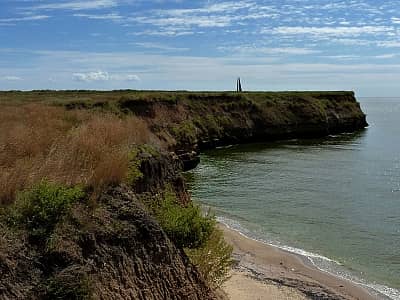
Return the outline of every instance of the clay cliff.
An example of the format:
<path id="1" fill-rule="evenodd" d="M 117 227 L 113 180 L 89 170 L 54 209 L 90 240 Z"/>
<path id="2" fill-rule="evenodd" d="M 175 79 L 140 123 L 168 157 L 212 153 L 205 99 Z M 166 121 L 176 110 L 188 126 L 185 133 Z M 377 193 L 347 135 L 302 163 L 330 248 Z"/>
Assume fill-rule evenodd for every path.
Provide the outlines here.
<path id="1" fill-rule="evenodd" d="M 342 132 L 351 132 L 362 129 L 368 126 L 365 115 L 355 97 L 353 92 L 298 92 L 274 93 L 253 92 L 249 93 L 179 93 L 171 99 L 166 99 L 159 96 L 138 101 L 135 97 L 119 99 L 118 106 L 122 111 L 145 118 L 156 135 L 167 144 L 170 150 L 178 154 L 185 163 L 185 169 L 194 168 L 199 161 L 197 154 L 202 150 L 232 144 L 240 144 L 254 142 L 264 142 L 280 139 L 321 137 Z"/>

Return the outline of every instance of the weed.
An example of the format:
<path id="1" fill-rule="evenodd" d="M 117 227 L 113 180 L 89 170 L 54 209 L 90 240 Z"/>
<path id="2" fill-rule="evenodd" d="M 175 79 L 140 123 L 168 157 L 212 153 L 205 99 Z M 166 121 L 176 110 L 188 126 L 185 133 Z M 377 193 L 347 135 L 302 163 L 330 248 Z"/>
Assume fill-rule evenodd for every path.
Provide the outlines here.
<path id="1" fill-rule="evenodd" d="M 215 223 L 214 217 L 209 215 L 203 216 L 200 207 L 191 203 L 186 206 L 183 206 L 177 203 L 175 194 L 171 188 L 167 188 L 164 193 L 164 198 L 152 207 L 155 216 L 165 232 L 169 237 L 178 247 L 185 248 L 196 248 L 202 246 L 208 239 L 213 230 Z"/>
<path id="2" fill-rule="evenodd" d="M 57 223 L 66 213 L 73 204 L 84 197 L 84 191 L 79 187 L 65 187 L 61 185 L 44 181 L 42 181 L 28 190 L 17 193 L 17 198 L 14 204 L 11 208 L 10 222 L 15 226 L 27 229 L 31 236 L 36 237 L 42 241 L 47 239 Z"/>
<path id="3" fill-rule="evenodd" d="M 211 286 L 218 287 L 227 280 L 229 271 L 233 263 L 232 254 L 233 247 L 224 240 L 222 231 L 215 227 L 213 231 L 206 242 L 201 247 L 193 249 L 184 249 L 191 261 L 198 269 L 205 279 Z"/>

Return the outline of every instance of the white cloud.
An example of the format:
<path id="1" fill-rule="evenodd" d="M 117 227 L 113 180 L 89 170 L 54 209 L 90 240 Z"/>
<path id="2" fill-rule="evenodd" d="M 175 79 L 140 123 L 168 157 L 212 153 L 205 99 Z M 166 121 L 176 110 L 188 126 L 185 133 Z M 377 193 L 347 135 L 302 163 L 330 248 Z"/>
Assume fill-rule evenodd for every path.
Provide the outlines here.
<path id="1" fill-rule="evenodd" d="M 120 20 L 124 18 L 120 15 L 115 13 L 111 13 L 109 14 L 98 15 L 90 14 L 73 14 L 73 16 L 78 17 L 86 18 L 96 20 Z"/>
<path id="2" fill-rule="evenodd" d="M 127 34 L 129 35 L 142 36 L 159 36 L 174 37 L 192 35 L 196 32 L 189 30 L 188 30 L 184 28 L 183 29 L 177 28 L 162 28 L 159 30 L 147 30 L 134 32 Z"/>
<path id="3" fill-rule="evenodd" d="M 371 26 L 349 27 L 344 26 L 336 27 L 303 27 L 297 26 L 289 27 L 281 26 L 283 27 L 271 28 L 266 28 L 262 30 L 262 33 L 269 33 L 287 35 L 308 35 L 316 37 L 348 37 L 364 35 L 369 35 L 386 34 L 394 31 L 394 27 L 384 26 Z"/>
<path id="4" fill-rule="evenodd" d="M 393 24 L 400 24 L 400 18 L 396 17 L 392 17 L 391 20 Z"/>
<path id="5" fill-rule="evenodd" d="M 392 53 L 390 54 L 388 54 L 376 55 L 375 58 L 382 59 L 387 59 L 394 58 L 398 56 L 398 54 Z"/>
<path id="6" fill-rule="evenodd" d="M 277 10 L 272 7 L 266 6 L 262 6 L 252 1 L 228 1 L 217 3 L 207 4 L 197 8 L 171 9 L 153 10 L 147 15 L 142 14 L 131 18 L 127 18 L 126 21 L 136 23 L 150 25 L 163 30 L 157 30 L 163 32 L 170 30 L 170 27 L 178 28 L 178 31 L 193 31 L 189 29 L 194 27 L 207 28 L 223 28 L 235 25 L 244 25 L 244 21 L 253 21 L 257 19 L 270 18 L 275 18 L 279 15 Z"/>
<path id="7" fill-rule="evenodd" d="M 377 44 L 377 46 L 387 48 L 399 48 L 400 46 L 400 41 L 378 41 Z"/>
<path id="8" fill-rule="evenodd" d="M 81 73 L 74 73 L 72 76 L 75 81 L 88 81 L 86 82 L 93 81 L 108 81 L 109 79 L 109 75 L 107 72 L 99 71 L 95 71 L 97 72 Z"/>
<path id="9" fill-rule="evenodd" d="M 58 1 L 53 3 L 41 4 L 31 7 L 28 9 L 45 10 L 82 10 L 97 9 L 108 8 L 117 6 L 117 1 L 113 0 L 91 0 L 89 1 L 64 1 L 62 2 Z"/>
<path id="10" fill-rule="evenodd" d="M 264 54 L 271 55 L 277 55 L 281 54 L 286 55 L 305 55 L 318 53 L 321 51 L 306 48 L 298 47 L 267 47 L 249 46 L 241 46 L 227 47 L 229 46 L 218 47 L 218 50 L 235 54 L 248 55 L 260 55 Z"/>
<path id="11" fill-rule="evenodd" d="M 354 60 L 359 59 L 362 57 L 358 55 L 328 55 L 326 56 L 322 56 L 320 57 L 326 58 L 340 60 L 345 61 L 350 60 Z"/>
<path id="12" fill-rule="evenodd" d="M 31 15 L 29 16 L 22 17 L 6 18 L 0 19 L 0 23 L 21 22 L 22 21 L 33 21 L 46 19 L 50 18 L 50 16 L 44 15 Z"/>
<path id="13" fill-rule="evenodd" d="M 223 2 L 211 4 L 205 6 L 200 8 L 188 9 L 178 9 L 160 10 L 157 12 L 161 15 L 167 14 L 173 16 L 178 16 L 198 14 L 222 13 L 227 14 L 235 12 L 239 10 L 247 9 L 255 6 L 256 4 L 254 2 L 246 1 L 240 1 L 234 2 L 226 1 L 228 2 Z"/>
<path id="14" fill-rule="evenodd" d="M 96 72 L 78 73 L 73 73 L 72 77 L 74 81 L 88 82 L 105 81 L 140 81 L 140 77 L 134 74 L 109 74 L 108 72 L 104 71 L 94 71 Z"/>
<path id="15" fill-rule="evenodd" d="M 372 44 L 373 42 L 370 40 L 363 39 L 349 38 L 332 38 L 328 40 L 331 42 L 336 43 L 348 46 L 367 46 Z"/>
<path id="16" fill-rule="evenodd" d="M 187 51 L 191 49 L 189 48 L 180 47 L 176 47 L 165 45 L 160 43 L 142 42 L 134 43 L 134 45 L 135 45 L 142 48 L 160 50 L 170 52 L 176 52 Z"/>
<path id="17" fill-rule="evenodd" d="M 0 77 L 0 80 L 11 81 L 19 81 L 24 80 L 20 77 L 16 76 L 2 76 L 4 77 Z"/>

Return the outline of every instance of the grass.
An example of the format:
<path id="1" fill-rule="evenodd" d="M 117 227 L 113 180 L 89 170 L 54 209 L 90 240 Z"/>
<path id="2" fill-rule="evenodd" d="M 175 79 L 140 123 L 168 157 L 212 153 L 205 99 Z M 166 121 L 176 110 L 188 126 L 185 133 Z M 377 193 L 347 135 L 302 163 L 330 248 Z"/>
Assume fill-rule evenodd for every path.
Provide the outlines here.
<path id="1" fill-rule="evenodd" d="M 222 231 L 215 227 L 213 231 L 206 242 L 200 247 L 193 249 L 185 249 L 186 254 L 188 255 L 191 261 L 198 269 L 208 283 L 214 288 L 219 287 L 228 279 L 230 270 L 233 264 L 232 253 L 233 247 L 225 242 Z"/>
<path id="2" fill-rule="evenodd" d="M 141 119 L 131 116 L 122 118 L 113 114 L 80 110 L 68 111 L 61 107 L 55 107 L 37 103 L 29 104 L 3 104 L 0 113 L 0 204 L 5 205 L 11 204 L 14 200 L 18 191 L 28 188 L 45 179 L 68 186 L 83 185 L 98 193 L 109 185 L 116 184 L 124 181 L 131 169 L 132 160 L 129 156 L 130 151 L 135 145 L 147 143 L 151 140 L 152 136 L 147 124 Z"/>
<path id="3" fill-rule="evenodd" d="M 103 105 L 100 103 L 110 102 L 143 100 L 151 102 L 158 101 L 168 101 L 173 102 L 178 101 L 193 100 L 200 101 L 209 99 L 211 95 L 215 99 L 219 98 L 224 99 L 230 98 L 235 102 L 241 99 L 251 98 L 256 101 L 268 98 L 275 99 L 282 99 L 297 96 L 322 98 L 332 96 L 343 96 L 354 95 L 354 93 L 349 91 L 309 91 L 263 92 L 244 92 L 239 94 L 235 92 L 228 91 L 222 92 L 209 92 L 203 91 L 199 92 L 181 91 L 150 91 L 128 90 L 106 91 L 72 90 L 58 91 L 44 90 L 42 91 L 32 91 L 28 92 L 16 91 L 0 91 L 0 103 L 9 103 L 44 102 L 53 104 L 64 105 L 70 103 L 84 103 L 95 107 L 94 103 L 98 103 L 98 107 Z"/>

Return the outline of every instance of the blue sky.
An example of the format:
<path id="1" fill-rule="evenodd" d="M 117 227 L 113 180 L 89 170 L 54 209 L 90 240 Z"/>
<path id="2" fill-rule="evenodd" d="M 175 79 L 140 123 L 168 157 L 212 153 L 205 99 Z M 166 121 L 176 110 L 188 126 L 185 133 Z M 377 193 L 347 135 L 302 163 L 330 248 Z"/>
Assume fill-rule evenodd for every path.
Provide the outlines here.
<path id="1" fill-rule="evenodd" d="M 241 76 L 245 90 L 355 90 L 359 96 L 400 96 L 400 1 L 359 0 L 341 1 L 309 0 L 240 0 L 236 1 L 132 0 L 0 0 L 0 89 L 112 89 L 227 90 L 234 89 L 236 76 Z"/>

